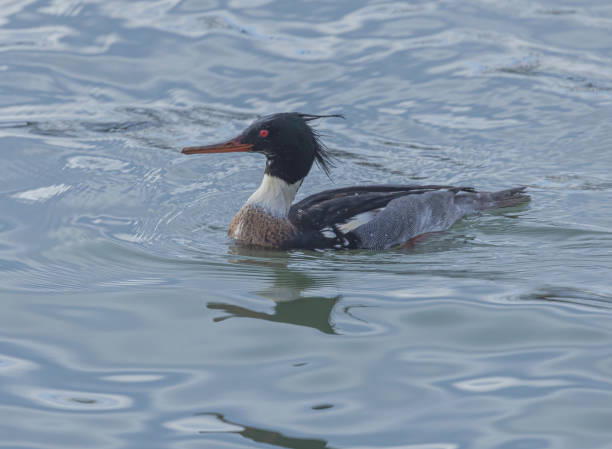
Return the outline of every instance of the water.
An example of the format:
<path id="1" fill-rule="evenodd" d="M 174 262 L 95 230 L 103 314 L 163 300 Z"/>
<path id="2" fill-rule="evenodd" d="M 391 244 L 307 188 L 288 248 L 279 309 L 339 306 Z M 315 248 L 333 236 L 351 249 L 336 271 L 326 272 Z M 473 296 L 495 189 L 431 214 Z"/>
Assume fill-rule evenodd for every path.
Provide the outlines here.
<path id="1" fill-rule="evenodd" d="M 308 448 L 515 449 L 612 448 L 612 290 L 610 279 L 612 260 L 612 7 L 608 1 L 564 2 L 419 1 L 415 2 L 148 1 L 4 0 L 0 17 L 0 448 Z M 407 248 L 382 252 L 268 252 L 236 248 L 224 234 L 233 214 L 260 182 L 264 160 L 256 155 L 182 156 L 180 147 L 229 139 L 259 115 L 290 110 L 312 113 L 344 113 L 346 120 L 329 119 L 317 125 L 338 162 L 331 181 L 315 168 L 300 191 L 299 198 L 322 189 L 369 182 L 445 183 L 497 189 L 526 184 L 533 199 L 528 206 L 467 218 L 449 230 Z"/>

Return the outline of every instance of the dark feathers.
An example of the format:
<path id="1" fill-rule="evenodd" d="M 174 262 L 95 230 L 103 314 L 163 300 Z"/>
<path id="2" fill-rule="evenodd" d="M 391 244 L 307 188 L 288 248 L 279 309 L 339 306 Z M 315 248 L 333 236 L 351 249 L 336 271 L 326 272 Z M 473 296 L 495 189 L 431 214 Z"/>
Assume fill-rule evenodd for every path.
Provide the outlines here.
<path id="1" fill-rule="evenodd" d="M 309 121 L 321 118 L 328 118 L 333 117 L 345 119 L 344 115 L 340 114 L 319 115 L 307 114 L 302 113 L 298 113 L 299 116 L 305 121 Z"/>
<path id="2" fill-rule="evenodd" d="M 306 125 L 311 129 L 315 145 L 315 152 L 314 157 L 317 164 L 322 171 L 331 179 L 331 169 L 335 166 L 333 157 L 330 154 L 326 145 L 321 142 L 319 133 L 308 124 Z M 329 118 L 333 117 L 345 119 L 343 115 L 339 114 L 321 115 L 298 113 L 299 116 L 306 122 L 322 118 Z"/>
<path id="3" fill-rule="evenodd" d="M 473 188 L 436 185 L 419 186 L 411 185 L 369 185 L 343 188 L 328 190 L 312 195 L 293 205 L 289 212 L 289 219 L 299 229 L 318 230 L 343 224 L 358 214 L 384 207 L 392 200 L 399 197 L 412 194 L 420 194 L 428 191 L 441 190 L 462 191 L 473 192 Z"/>

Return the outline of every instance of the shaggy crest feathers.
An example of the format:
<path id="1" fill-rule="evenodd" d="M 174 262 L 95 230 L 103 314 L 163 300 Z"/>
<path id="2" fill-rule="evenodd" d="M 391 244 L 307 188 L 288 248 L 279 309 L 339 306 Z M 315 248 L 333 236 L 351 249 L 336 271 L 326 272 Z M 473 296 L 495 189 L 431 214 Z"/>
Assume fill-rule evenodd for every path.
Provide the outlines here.
<path id="1" fill-rule="evenodd" d="M 320 169 L 331 179 L 331 170 L 335 165 L 334 157 L 330 154 L 329 150 L 325 144 L 321 142 L 319 132 L 307 123 L 306 124 L 310 129 L 312 133 L 315 145 L 315 161 Z M 322 118 L 329 118 L 333 117 L 345 119 L 345 117 L 341 114 L 318 115 L 299 113 L 297 114 L 306 122 Z"/>

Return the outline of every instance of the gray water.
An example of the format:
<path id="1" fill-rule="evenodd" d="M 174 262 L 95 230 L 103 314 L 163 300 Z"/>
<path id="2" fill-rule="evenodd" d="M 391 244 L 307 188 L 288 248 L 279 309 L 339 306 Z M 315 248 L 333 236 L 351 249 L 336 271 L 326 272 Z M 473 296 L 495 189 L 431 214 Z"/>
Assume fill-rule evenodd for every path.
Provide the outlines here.
<path id="1" fill-rule="evenodd" d="M 609 1 L 308 1 L 232 1 L 3 0 L 0 13 L 0 448 L 325 448 L 482 449 L 612 448 L 612 6 Z M 261 180 L 264 159 L 251 153 L 183 157 L 180 147 L 231 138 L 260 115 L 293 110 L 310 113 L 343 113 L 347 120 L 329 119 L 316 125 L 338 161 L 331 180 L 315 168 L 298 194 L 300 198 L 323 189 L 363 183 L 431 183 L 469 185 L 488 191 L 526 184 L 532 197 L 530 205 L 466 218 L 449 230 L 401 249 L 386 251 L 269 252 L 239 249 L 226 238 L 228 221 Z"/>

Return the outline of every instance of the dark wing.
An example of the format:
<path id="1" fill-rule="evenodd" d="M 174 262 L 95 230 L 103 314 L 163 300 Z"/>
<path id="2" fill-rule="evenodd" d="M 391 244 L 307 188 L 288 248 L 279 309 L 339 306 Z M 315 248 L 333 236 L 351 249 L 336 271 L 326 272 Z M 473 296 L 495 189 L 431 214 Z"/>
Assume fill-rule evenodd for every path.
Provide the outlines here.
<path id="1" fill-rule="evenodd" d="M 310 196 L 293 205 L 289 212 L 289 219 L 297 228 L 306 231 L 319 231 L 329 228 L 338 234 L 337 226 L 347 222 L 356 215 L 384 207 L 393 199 L 412 194 L 421 194 L 425 192 L 437 190 L 467 191 L 474 192 L 473 188 L 436 185 L 419 186 L 415 185 L 369 185 L 343 188 L 328 190 Z"/>

